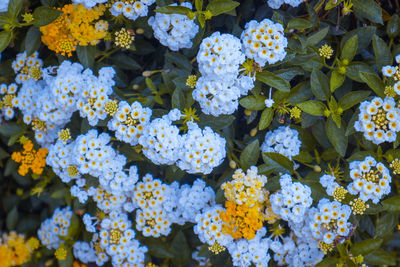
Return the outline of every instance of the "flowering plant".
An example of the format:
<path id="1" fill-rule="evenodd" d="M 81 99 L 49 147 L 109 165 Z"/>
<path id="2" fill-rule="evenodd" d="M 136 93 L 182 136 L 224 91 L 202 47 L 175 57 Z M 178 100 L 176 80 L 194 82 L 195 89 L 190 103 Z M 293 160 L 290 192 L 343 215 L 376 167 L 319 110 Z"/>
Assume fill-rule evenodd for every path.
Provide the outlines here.
<path id="1" fill-rule="evenodd" d="M 191 0 L 79 0 L 59 1 L 2 0 L 0 4 L 0 113 L 1 215 L 0 266 L 124 266 L 398 266 L 400 262 L 400 195 L 400 103 L 400 6 L 398 0 Z"/>

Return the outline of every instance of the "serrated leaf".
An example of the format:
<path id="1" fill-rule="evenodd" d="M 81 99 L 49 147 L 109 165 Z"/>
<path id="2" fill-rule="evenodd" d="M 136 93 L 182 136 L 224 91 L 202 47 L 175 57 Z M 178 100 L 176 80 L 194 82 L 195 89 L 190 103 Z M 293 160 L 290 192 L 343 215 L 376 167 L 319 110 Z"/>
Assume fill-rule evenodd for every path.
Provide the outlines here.
<path id="1" fill-rule="evenodd" d="M 383 98 L 385 97 L 384 91 L 385 87 L 384 83 L 383 82 L 378 75 L 372 73 L 360 72 L 359 75 L 362 80 L 363 81 L 379 96 Z"/>
<path id="2" fill-rule="evenodd" d="M 357 51 L 358 43 L 358 37 L 359 36 L 355 35 L 348 40 L 347 40 L 342 49 L 341 54 L 341 59 L 343 60 L 345 59 L 349 61 L 350 62 L 352 61 Z"/>
<path id="3" fill-rule="evenodd" d="M 373 0 L 352 0 L 354 12 L 357 16 L 370 20 L 371 22 L 383 24 L 382 10 L 380 6 Z"/>
<path id="4" fill-rule="evenodd" d="M 288 158 L 285 156 L 275 152 L 265 152 L 264 155 L 276 163 L 280 166 L 288 170 L 289 171 L 293 171 L 293 167 L 294 165 L 292 161 Z"/>
<path id="5" fill-rule="evenodd" d="M 392 197 L 383 201 L 382 203 L 384 207 L 387 211 L 395 213 L 400 212 L 400 196 L 395 196 L 393 197 Z"/>
<path id="6" fill-rule="evenodd" d="M 239 101 L 240 105 L 247 109 L 252 110 L 262 110 L 266 107 L 265 104 L 266 97 L 261 95 L 257 96 L 248 96 L 244 98 L 243 98 Z"/>
<path id="7" fill-rule="evenodd" d="M 238 6 L 240 5 L 240 3 L 235 1 L 227 0 L 214 0 L 216 1 L 209 2 L 209 3 L 206 8 L 206 10 L 209 10 L 212 14 L 213 16 L 217 16 L 221 14 L 226 13 L 234 9 Z"/>
<path id="8" fill-rule="evenodd" d="M 49 24 L 59 17 L 61 15 L 61 11 L 47 6 L 40 6 L 34 10 L 33 15 L 34 19 L 33 24 L 37 27 L 41 27 Z"/>
<path id="9" fill-rule="evenodd" d="M 274 113 L 273 109 L 269 108 L 266 108 L 262 113 L 260 119 L 258 127 L 259 127 L 259 130 L 263 130 L 269 126 L 273 118 Z"/>
<path id="10" fill-rule="evenodd" d="M 348 142 L 348 138 L 345 134 L 344 127 L 338 127 L 331 117 L 329 117 L 326 123 L 326 131 L 328 138 L 330 142 L 338 153 L 343 157 L 345 156 L 347 148 Z"/>
<path id="11" fill-rule="evenodd" d="M 370 92 L 368 91 L 354 91 L 347 94 L 340 99 L 338 105 L 344 110 L 346 110 L 361 102 L 367 98 L 370 94 Z"/>
<path id="12" fill-rule="evenodd" d="M 329 80 L 325 74 L 321 71 L 314 68 L 311 74 L 311 81 L 310 79 L 311 84 L 311 88 L 313 93 L 318 99 L 323 100 L 327 100 L 330 91 L 329 86 Z"/>
<path id="13" fill-rule="evenodd" d="M 375 238 L 381 237 L 379 238 L 384 238 L 391 234 L 394 229 L 397 225 L 398 220 L 396 220 L 396 218 L 394 214 L 390 213 L 387 213 L 380 217 L 379 216 L 378 222 L 376 226 Z"/>
<path id="14" fill-rule="evenodd" d="M 303 102 L 296 105 L 297 106 L 303 111 L 309 114 L 316 116 L 323 116 L 324 114 L 324 112 L 327 108 L 324 103 L 314 100 L 309 100 L 304 102 Z"/>
<path id="15" fill-rule="evenodd" d="M 290 90 L 290 86 L 289 82 L 285 80 L 277 75 L 271 72 L 267 71 L 264 71 L 256 74 L 256 79 L 261 82 L 270 86 L 277 89 L 278 90 L 284 92 L 289 92 Z"/>
<path id="16" fill-rule="evenodd" d="M 249 144 L 248 144 L 242 152 L 240 156 L 240 165 L 243 170 L 247 170 L 250 166 L 254 166 L 257 164 L 260 152 L 260 145 L 258 140 L 256 140 Z"/>
<path id="17" fill-rule="evenodd" d="M 375 56 L 376 63 L 379 70 L 384 66 L 393 64 L 392 63 L 392 57 L 391 52 L 385 41 L 376 35 L 374 35 L 372 39 L 372 43 Z"/>
<path id="18" fill-rule="evenodd" d="M 353 245 L 350 250 L 353 255 L 366 255 L 370 253 L 379 248 L 383 241 L 382 239 L 367 239 L 362 241 L 361 241 L 354 244 Z"/>
<path id="19" fill-rule="evenodd" d="M 364 27 L 361 27 L 351 31 L 345 34 L 342 39 L 341 44 L 341 50 L 347 41 L 348 40 L 355 35 L 357 35 L 358 39 L 358 44 L 357 53 L 359 53 L 369 45 L 372 39 L 372 37 L 375 33 L 376 31 L 376 27 L 372 26 L 368 26 Z"/>
<path id="20" fill-rule="evenodd" d="M 312 46 L 316 45 L 325 38 L 329 31 L 329 27 L 325 27 L 325 28 L 307 37 L 306 44 L 308 46 Z"/>

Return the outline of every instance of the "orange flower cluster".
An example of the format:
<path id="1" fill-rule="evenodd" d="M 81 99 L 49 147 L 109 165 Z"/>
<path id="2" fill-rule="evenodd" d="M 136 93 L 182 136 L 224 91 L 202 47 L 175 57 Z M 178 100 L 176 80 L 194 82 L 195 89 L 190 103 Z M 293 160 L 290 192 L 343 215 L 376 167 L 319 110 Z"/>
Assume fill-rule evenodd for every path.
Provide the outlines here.
<path id="1" fill-rule="evenodd" d="M 33 144 L 31 140 L 27 140 L 23 145 L 24 150 L 21 152 L 12 152 L 11 158 L 16 162 L 21 164 L 18 169 L 18 173 L 23 176 L 27 174 L 30 168 L 33 173 L 38 175 L 42 174 L 44 168 L 46 164 L 46 157 L 48 153 L 47 148 L 35 150 Z"/>
<path id="2" fill-rule="evenodd" d="M 62 13 L 56 20 L 49 24 L 40 28 L 42 35 L 42 42 L 51 50 L 64 56 L 71 56 L 73 51 L 75 51 L 77 45 L 82 46 L 94 45 L 106 36 L 108 28 L 108 22 L 101 20 L 96 22 L 106 9 L 104 5 L 99 5 L 91 9 L 87 9 L 81 4 L 77 5 L 69 4 L 61 8 Z"/>
<path id="3" fill-rule="evenodd" d="M 2 267 L 20 266 L 25 263 L 30 259 L 31 253 L 39 247 L 39 242 L 36 238 L 32 238 L 26 241 L 23 235 L 19 235 L 12 231 L 9 235 L 3 235 L 0 245 L 0 262 Z"/>
<path id="4" fill-rule="evenodd" d="M 230 235 L 234 238 L 245 238 L 249 240 L 253 239 L 257 230 L 261 229 L 263 225 L 263 213 L 260 212 L 260 205 L 258 204 L 254 205 L 250 207 L 247 204 L 239 205 L 234 202 L 230 201 L 225 202 L 226 211 L 222 211 L 220 214 L 221 219 L 225 224 L 222 225 L 222 229 L 225 233 Z"/>

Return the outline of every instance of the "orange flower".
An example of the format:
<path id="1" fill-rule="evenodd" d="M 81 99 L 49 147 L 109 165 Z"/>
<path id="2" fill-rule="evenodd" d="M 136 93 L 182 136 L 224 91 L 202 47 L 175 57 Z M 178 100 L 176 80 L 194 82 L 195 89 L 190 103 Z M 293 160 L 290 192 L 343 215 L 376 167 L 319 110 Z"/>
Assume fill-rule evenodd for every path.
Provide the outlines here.
<path id="1" fill-rule="evenodd" d="M 23 144 L 24 151 L 20 152 L 14 152 L 11 156 L 12 160 L 16 162 L 21 164 L 18 169 L 18 173 L 23 176 L 29 172 L 29 169 L 31 169 L 33 173 L 38 175 L 42 174 L 44 168 L 46 164 L 46 157 L 48 153 L 47 148 L 40 148 L 36 151 L 34 148 L 33 141 L 29 140 Z"/>

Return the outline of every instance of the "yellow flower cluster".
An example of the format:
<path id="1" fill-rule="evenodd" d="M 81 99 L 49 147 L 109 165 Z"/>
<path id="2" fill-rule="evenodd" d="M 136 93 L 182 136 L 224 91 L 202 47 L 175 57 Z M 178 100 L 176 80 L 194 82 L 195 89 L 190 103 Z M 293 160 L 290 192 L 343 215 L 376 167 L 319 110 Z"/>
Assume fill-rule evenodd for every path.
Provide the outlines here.
<path id="1" fill-rule="evenodd" d="M 18 170 L 18 173 L 23 176 L 27 174 L 30 168 L 33 173 L 38 175 L 42 174 L 44 168 L 46 164 L 46 157 L 48 153 L 47 148 L 40 148 L 37 150 L 34 149 L 34 146 L 31 140 L 27 140 L 23 145 L 24 150 L 21 152 L 13 152 L 11 156 L 12 160 L 18 163 L 21 163 Z"/>
<path id="2" fill-rule="evenodd" d="M 257 230 L 261 229 L 263 225 L 263 213 L 260 212 L 260 205 L 258 204 L 250 207 L 247 205 L 239 205 L 231 201 L 225 202 L 226 211 L 222 211 L 220 214 L 220 217 L 225 224 L 222 225 L 222 231 L 225 233 L 230 235 L 234 238 L 245 238 L 249 240 L 253 239 Z"/>
<path id="3" fill-rule="evenodd" d="M 319 50 L 319 54 L 322 58 L 323 57 L 327 59 L 330 59 L 333 54 L 333 50 L 331 46 L 326 44 L 324 44 Z"/>
<path id="4" fill-rule="evenodd" d="M 81 4 L 77 5 L 69 4 L 61 8 L 62 13 L 56 20 L 49 24 L 40 28 L 42 35 L 42 42 L 47 45 L 49 49 L 64 56 L 71 56 L 72 52 L 76 50 L 77 45 L 82 46 L 94 45 L 106 36 L 108 28 L 108 22 L 102 20 L 98 20 L 105 10 L 106 9 L 104 5 L 99 5 L 91 9 L 87 9 Z"/>
<path id="5" fill-rule="evenodd" d="M 15 232 L 10 232 L 8 235 L 4 234 L 1 239 L 0 246 L 0 262 L 2 267 L 18 266 L 24 264 L 29 260 L 32 253 L 35 250 L 39 247 L 39 241 L 35 238 L 30 238 L 29 240 L 25 240 L 24 236 L 20 235 Z"/>

